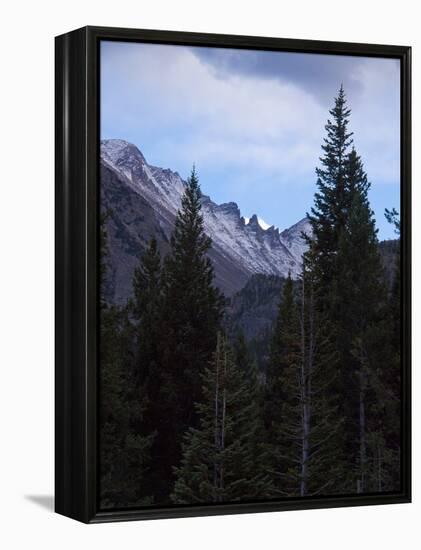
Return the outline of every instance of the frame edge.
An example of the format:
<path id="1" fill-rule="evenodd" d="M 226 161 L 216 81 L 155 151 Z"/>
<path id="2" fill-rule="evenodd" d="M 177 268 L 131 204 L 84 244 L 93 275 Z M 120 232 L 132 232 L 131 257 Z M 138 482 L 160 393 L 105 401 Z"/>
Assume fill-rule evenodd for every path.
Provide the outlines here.
<path id="1" fill-rule="evenodd" d="M 95 27 L 84 27 L 56 38 L 56 257 L 56 353 L 55 380 L 56 402 L 55 432 L 56 436 L 55 512 L 86 523 L 217 515 L 365 505 L 378 505 L 411 502 L 411 399 L 410 348 L 406 349 L 402 381 L 403 401 L 403 435 L 402 492 L 395 494 L 357 496 L 358 502 L 351 496 L 283 502 L 246 503 L 162 509 L 97 511 L 96 490 L 97 471 L 96 456 L 96 341 L 92 338 L 96 329 L 96 255 L 97 193 L 96 186 L 97 168 L 95 160 L 99 140 L 96 112 L 97 70 L 97 44 L 100 39 L 134 39 L 132 35 L 142 36 L 145 41 L 215 45 L 237 47 L 271 48 L 303 50 L 323 47 L 326 53 L 365 55 L 398 57 L 401 61 L 402 78 L 401 83 L 401 188 L 404 235 L 402 242 L 402 264 L 405 273 L 402 290 L 403 346 L 410 345 L 411 309 L 410 305 L 411 261 L 411 48 L 404 46 L 387 46 L 286 39 Z"/>

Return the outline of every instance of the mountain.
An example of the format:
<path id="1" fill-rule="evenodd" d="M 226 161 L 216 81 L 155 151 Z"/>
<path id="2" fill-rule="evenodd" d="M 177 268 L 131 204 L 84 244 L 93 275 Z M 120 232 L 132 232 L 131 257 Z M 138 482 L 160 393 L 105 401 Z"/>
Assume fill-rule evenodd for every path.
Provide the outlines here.
<path id="1" fill-rule="evenodd" d="M 227 329 L 230 337 L 234 338 L 236 334 L 241 332 L 247 341 L 260 338 L 270 331 L 278 313 L 278 308 L 285 279 L 278 276 L 272 275 L 257 274 L 252 276 L 241 290 L 232 296 L 228 302 L 227 309 Z"/>
<path id="2" fill-rule="evenodd" d="M 107 230 L 110 254 L 109 261 L 109 278 L 107 290 L 110 299 L 121 304 L 131 295 L 131 279 L 134 267 L 152 235 L 157 238 L 161 252 L 164 256 L 169 250 L 169 242 L 176 214 L 179 208 L 186 183 L 177 172 L 150 165 L 136 146 L 123 140 L 112 139 L 101 141 L 101 206 L 103 212 L 109 212 L 107 219 Z M 302 233 L 309 233 L 310 225 L 306 218 L 280 233 L 278 228 L 269 225 L 254 214 L 249 220 L 242 216 L 238 205 L 234 202 L 217 204 L 208 196 L 202 195 L 202 208 L 205 230 L 212 240 L 212 249 L 209 254 L 214 265 L 216 283 L 227 296 L 231 296 L 245 286 L 251 275 L 261 274 L 285 277 L 290 272 L 295 279 L 300 271 L 302 254 L 306 246 Z"/>
<path id="3" fill-rule="evenodd" d="M 250 277 L 245 286 L 228 300 L 225 319 L 225 330 L 230 340 L 234 342 L 239 334 L 243 335 L 255 360 L 260 372 L 265 372 L 269 355 L 273 327 L 276 319 L 285 279 L 274 275 L 257 274 Z"/>

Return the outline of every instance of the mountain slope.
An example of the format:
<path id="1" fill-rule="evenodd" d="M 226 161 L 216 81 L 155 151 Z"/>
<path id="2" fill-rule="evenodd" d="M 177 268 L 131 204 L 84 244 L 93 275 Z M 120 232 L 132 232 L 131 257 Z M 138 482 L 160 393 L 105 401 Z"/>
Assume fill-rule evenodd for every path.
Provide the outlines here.
<path id="1" fill-rule="evenodd" d="M 123 140 L 104 140 L 101 144 L 101 205 L 103 210 L 110 209 L 112 213 L 107 224 L 109 236 L 112 271 L 112 279 L 109 293 L 119 302 L 124 301 L 131 293 L 131 276 L 133 269 L 149 238 L 155 234 L 163 254 L 167 253 L 169 241 L 177 211 L 180 207 L 185 183 L 177 172 L 149 165 L 137 147 Z M 217 205 L 208 196 L 202 195 L 202 207 L 205 230 L 212 240 L 211 258 L 215 267 L 216 283 L 226 295 L 231 295 L 241 289 L 252 275 L 262 273 L 268 275 L 287 276 L 289 271 L 294 278 L 299 274 L 305 243 L 301 235 L 309 230 L 308 220 L 304 219 L 281 233 L 274 226 L 268 227 L 254 214 L 249 221 L 242 217 L 237 204 L 233 202 Z"/>

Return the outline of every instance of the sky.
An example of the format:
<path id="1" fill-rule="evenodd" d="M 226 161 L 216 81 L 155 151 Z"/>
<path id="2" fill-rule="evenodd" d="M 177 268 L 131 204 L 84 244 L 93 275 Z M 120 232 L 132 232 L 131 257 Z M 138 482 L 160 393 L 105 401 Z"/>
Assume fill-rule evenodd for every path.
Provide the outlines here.
<path id="1" fill-rule="evenodd" d="M 371 186 L 369 196 L 381 239 L 394 238 L 393 228 L 384 219 L 384 208 L 399 208 L 400 140 L 400 69 L 398 60 L 382 58 L 182 46 L 105 41 L 101 43 L 101 93 L 100 114 L 102 139 L 124 139 L 138 146 L 149 164 L 176 171 L 186 180 L 194 163 L 199 176 L 202 191 L 218 203 L 235 201 L 246 218 L 256 214 L 268 224 L 284 229 L 302 219 L 311 208 L 316 188 L 315 168 L 320 165 L 321 145 L 326 133 L 324 128 L 339 88 L 343 84 L 351 114 L 349 127 L 354 133 L 354 145 L 364 164 Z"/>

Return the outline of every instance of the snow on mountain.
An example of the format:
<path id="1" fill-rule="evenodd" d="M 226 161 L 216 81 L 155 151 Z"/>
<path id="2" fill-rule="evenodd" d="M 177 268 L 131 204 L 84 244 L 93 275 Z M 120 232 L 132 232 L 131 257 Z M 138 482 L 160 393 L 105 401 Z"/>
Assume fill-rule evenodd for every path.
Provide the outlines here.
<path id="1" fill-rule="evenodd" d="M 185 183 L 181 178 L 177 172 L 152 166 L 147 163 L 144 157 L 137 147 L 123 140 L 113 140 L 103 140 L 101 143 L 101 157 L 105 162 L 125 179 L 127 183 L 148 200 L 150 201 L 151 205 L 162 212 L 166 210 L 175 215 L 181 204 L 181 198 L 184 192 Z"/>
<path id="2" fill-rule="evenodd" d="M 292 277 L 297 277 L 300 271 L 302 254 L 307 246 L 301 235 L 302 231 L 309 232 L 309 223 L 307 219 L 302 220 L 290 228 L 280 233 L 277 227 L 271 226 L 255 214 L 250 218 L 243 217 L 235 201 L 217 205 L 208 196 L 202 195 L 202 208 L 205 230 L 212 240 L 213 246 L 212 252 L 216 275 L 220 279 L 225 291 L 230 292 L 245 281 L 251 275 L 259 273 L 286 276 L 290 272 Z M 176 214 L 181 205 L 181 200 L 186 184 L 177 172 L 149 165 L 137 147 L 123 140 L 111 140 L 101 141 L 101 157 L 103 164 L 114 172 L 123 184 L 146 200 L 155 213 L 159 225 L 169 239 Z"/>
<path id="3" fill-rule="evenodd" d="M 296 257 L 301 257 L 307 249 L 307 244 L 304 236 L 311 237 L 312 233 L 311 224 L 307 217 L 301 220 L 289 228 L 281 232 L 280 237 L 290 252 Z"/>
<path id="4" fill-rule="evenodd" d="M 258 222 L 261 227 L 265 230 L 269 229 L 270 225 L 266 223 L 263 219 L 258 217 Z"/>
<path id="5" fill-rule="evenodd" d="M 259 224 L 262 229 L 266 230 L 270 228 L 271 227 L 270 224 L 266 223 L 262 218 L 258 217 L 257 219 Z M 247 226 L 251 218 L 243 216 L 244 220 Z"/>

